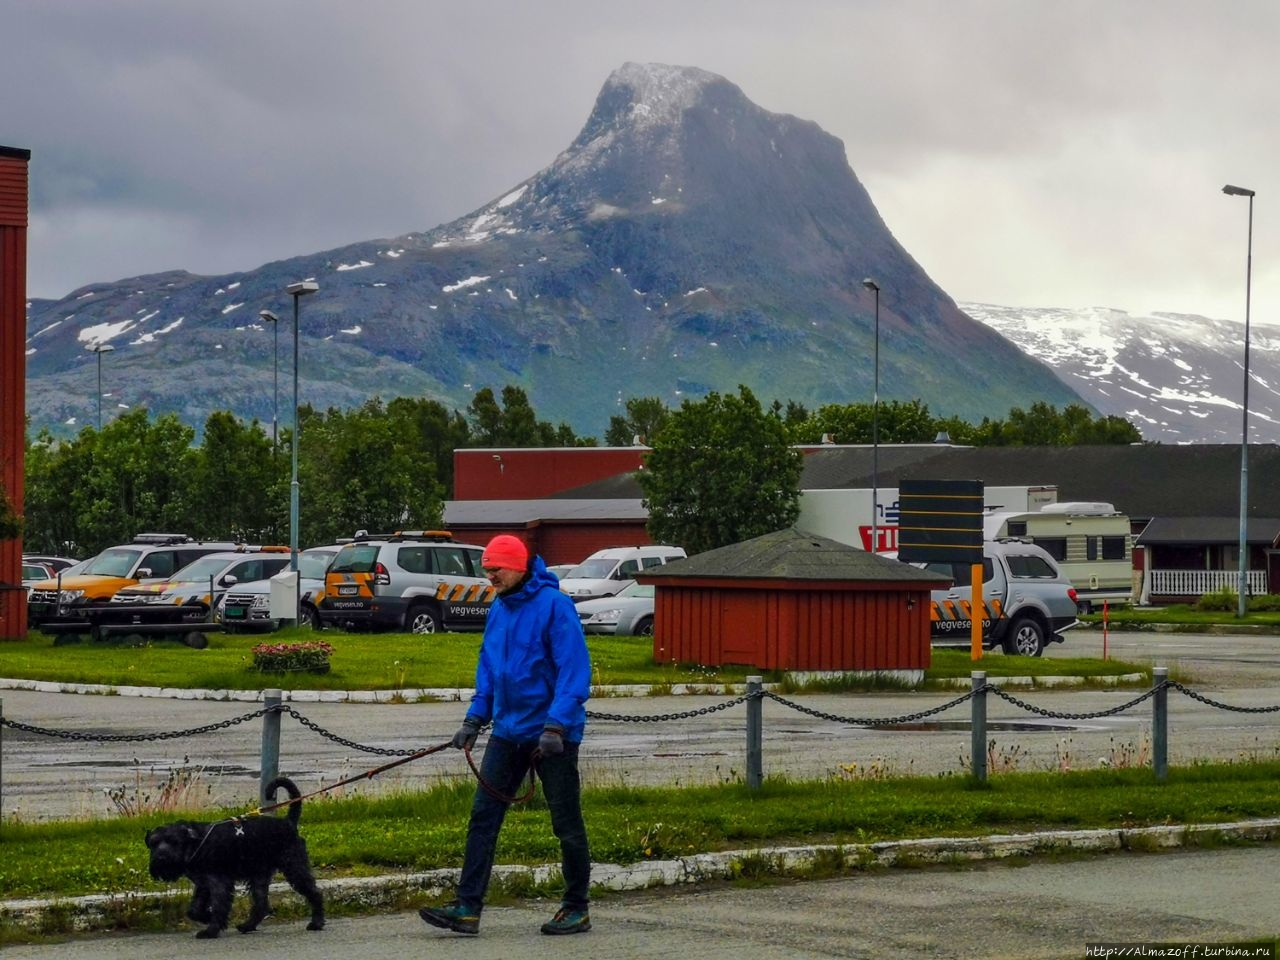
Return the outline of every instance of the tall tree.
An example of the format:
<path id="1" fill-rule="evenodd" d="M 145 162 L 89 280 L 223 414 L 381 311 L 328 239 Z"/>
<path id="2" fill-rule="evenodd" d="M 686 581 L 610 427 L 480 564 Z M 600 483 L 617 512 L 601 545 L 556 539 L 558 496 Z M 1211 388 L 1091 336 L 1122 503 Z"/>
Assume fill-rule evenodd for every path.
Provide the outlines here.
<path id="1" fill-rule="evenodd" d="M 1115 416 L 1096 418 L 1085 408 L 1078 404 L 1069 405 L 1061 412 L 1047 403 L 1041 401 L 1032 404 L 1028 410 L 1017 408 L 1011 410 L 1007 420 L 990 422 L 985 421 L 978 431 L 974 441 L 979 445 L 1013 446 L 1036 445 L 1068 446 L 1094 444 L 1124 444 L 1142 442 L 1142 437 L 1137 428 L 1123 419 Z"/>
<path id="2" fill-rule="evenodd" d="M 796 443 L 818 443 L 824 435 L 830 435 L 839 444 L 870 444 L 876 437 L 880 443 L 914 443 L 931 442 L 937 434 L 936 423 L 925 404 L 918 400 L 904 401 L 892 400 L 881 402 L 877 408 L 870 403 L 834 404 L 824 405 L 805 419 L 791 422 L 790 433 Z"/>
<path id="3" fill-rule="evenodd" d="M 800 454 L 790 446 L 783 421 L 775 413 L 766 413 L 750 390 L 740 384 L 737 396 L 710 393 L 702 401 L 687 401 L 670 416 L 645 459 L 645 469 L 637 475 L 650 513 L 648 532 L 657 541 L 680 545 L 693 554 L 792 526 L 799 515 Z"/>
<path id="4" fill-rule="evenodd" d="M 373 532 L 439 527 L 443 510 L 441 486 L 436 479 L 435 466 L 418 442 L 409 419 L 389 416 L 379 399 L 373 399 L 357 410 L 347 412 L 332 410 L 323 416 L 308 410 L 301 423 L 300 484 L 307 494 L 300 498 L 300 538 L 307 544 L 329 543 L 363 529 Z"/>
<path id="5" fill-rule="evenodd" d="M 670 415 L 670 411 L 659 397 L 636 397 L 627 399 L 625 406 L 625 415 L 612 415 L 605 436 L 605 443 L 610 446 L 632 446 L 637 436 L 642 444 L 651 444 L 657 437 L 663 425 Z"/>
<path id="6" fill-rule="evenodd" d="M 434 467 L 435 477 L 442 486 L 447 496 L 451 497 L 453 490 L 453 451 L 470 445 L 470 429 L 465 418 L 456 410 L 451 412 L 439 401 L 416 398 L 395 398 L 387 404 L 387 413 L 403 433 Z"/>
<path id="7" fill-rule="evenodd" d="M 189 495 L 192 511 L 200 516 L 202 528 L 223 532 L 223 536 L 243 543 L 288 543 L 287 523 L 289 490 L 286 466 L 289 461 L 273 453 L 271 438 L 255 418 L 247 425 L 228 411 L 216 411 L 206 420 L 202 445 L 193 452 Z"/>
<path id="8" fill-rule="evenodd" d="M 503 387 L 500 404 L 491 388 L 485 387 L 478 391 L 468 407 L 472 425 L 472 447 L 595 446 L 595 438 L 579 439 L 565 422 L 555 426 L 547 421 L 538 420 L 525 391 L 514 385 Z"/>

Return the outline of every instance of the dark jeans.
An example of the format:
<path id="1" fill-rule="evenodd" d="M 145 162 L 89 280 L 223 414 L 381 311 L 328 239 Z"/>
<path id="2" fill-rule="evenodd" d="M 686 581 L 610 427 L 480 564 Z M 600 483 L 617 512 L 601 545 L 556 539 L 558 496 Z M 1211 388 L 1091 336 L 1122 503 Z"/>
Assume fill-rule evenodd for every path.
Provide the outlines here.
<path id="1" fill-rule="evenodd" d="M 565 889 L 561 905 L 571 909 L 586 909 L 589 901 L 590 855 L 586 830 L 581 810 L 578 762 L 579 744 L 566 742 L 563 754 L 541 758 L 538 769 L 550 814 L 553 832 L 560 842 Z M 510 804 L 494 797 L 482 785 L 478 785 L 473 802 L 457 899 L 479 913 L 490 879 L 499 832 Z M 525 778 L 538 741 L 518 743 L 492 735 L 487 742 L 480 768 L 484 780 L 497 792 L 510 797 L 523 794 Z"/>

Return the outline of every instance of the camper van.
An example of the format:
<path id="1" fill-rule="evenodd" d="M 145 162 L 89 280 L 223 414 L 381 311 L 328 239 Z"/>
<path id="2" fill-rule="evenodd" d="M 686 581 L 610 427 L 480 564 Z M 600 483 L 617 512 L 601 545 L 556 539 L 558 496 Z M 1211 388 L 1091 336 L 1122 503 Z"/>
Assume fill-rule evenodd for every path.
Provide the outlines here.
<path id="1" fill-rule="evenodd" d="M 1133 585 L 1132 542 L 1129 518 L 1109 503 L 1091 502 L 1051 503 L 1034 512 L 993 512 L 984 517 L 984 539 L 1020 538 L 1031 541 L 1051 555 L 1076 589 L 1081 613 L 1091 612 L 1104 601 L 1127 604 L 1132 603 Z"/>
<path id="2" fill-rule="evenodd" d="M 615 547 L 598 550 L 560 579 L 560 589 L 576 602 L 615 594 L 634 580 L 634 575 L 642 570 L 661 565 L 673 560 L 686 558 L 684 548 L 660 545 Z"/>

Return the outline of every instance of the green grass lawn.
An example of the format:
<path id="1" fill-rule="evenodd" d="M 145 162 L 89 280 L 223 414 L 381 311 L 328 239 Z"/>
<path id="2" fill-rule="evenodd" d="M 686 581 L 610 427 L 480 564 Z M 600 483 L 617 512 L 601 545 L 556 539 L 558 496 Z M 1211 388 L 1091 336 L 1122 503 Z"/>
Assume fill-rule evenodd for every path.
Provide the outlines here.
<path id="1" fill-rule="evenodd" d="M 246 690 L 270 688 L 333 690 L 382 690 L 471 687 L 481 635 L 473 634 L 315 633 L 284 632 L 267 636 L 211 633 L 207 649 L 196 650 L 170 640 L 154 640 L 139 647 L 98 642 L 54 643 L 53 639 L 33 632 L 26 640 L 0 642 L 0 677 L 115 686 L 148 686 Z M 596 687 L 648 683 L 661 693 L 675 684 L 694 684 L 711 691 L 726 683 L 742 683 L 748 675 L 763 674 L 766 681 L 779 681 L 778 675 L 743 666 L 713 667 L 655 662 L 651 639 L 592 635 L 588 639 Z M 974 669 L 982 669 L 992 676 L 1069 674 L 1091 676 L 1146 672 L 1146 668 L 1119 661 L 1046 659 L 989 655 L 975 664 L 965 650 L 934 650 L 926 679 L 967 676 Z M 264 674 L 253 668 L 252 647 L 263 642 L 290 642 L 318 637 L 335 647 L 329 673 Z M 860 684 L 841 681 L 843 689 L 856 689 Z"/>
<path id="2" fill-rule="evenodd" d="M 1119 827 L 1220 822 L 1280 815 L 1280 794 L 1275 789 L 1280 763 L 1262 762 L 1173 768 L 1162 784 L 1147 769 L 1012 773 L 992 777 L 984 786 L 960 774 L 935 778 L 845 779 L 799 782 L 771 778 L 757 791 L 736 782 L 689 788 L 609 786 L 587 788 L 582 799 L 595 861 L 626 864 L 711 851 L 780 844 L 857 843 L 918 837 L 965 836 L 1059 828 Z M 460 780 L 424 791 L 373 798 L 319 799 L 307 802 L 301 823 L 318 875 L 364 875 L 459 866 L 474 783 Z M 6 822 L 1 827 L 0 898 L 160 889 L 148 876 L 144 830 L 174 817 L 172 810 L 165 815 L 33 824 Z M 540 794 L 531 803 L 513 808 L 499 840 L 499 863 L 556 863 L 559 851 Z M 203 811 L 203 819 L 217 819 L 217 812 Z"/>
<path id="3" fill-rule="evenodd" d="M 1155 624 L 1171 624 L 1189 627 L 1211 627 L 1217 625 L 1245 625 L 1280 628 L 1280 611 L 1268 610 L 1249 610 L 1244 618 L 1238 618 L 1234 612 L 1208 611 L 1199 609 L 1193 605 L 1169 605 L 1171 606 L 1137 608 L 1125 606 L 1112 607 L 1108 612 L 1108 623 L 1117 626 L 1137 626 Z M 1080 616 L 1085 623 L 1101 624 L 1103 618 L 1101 612 Z"/>

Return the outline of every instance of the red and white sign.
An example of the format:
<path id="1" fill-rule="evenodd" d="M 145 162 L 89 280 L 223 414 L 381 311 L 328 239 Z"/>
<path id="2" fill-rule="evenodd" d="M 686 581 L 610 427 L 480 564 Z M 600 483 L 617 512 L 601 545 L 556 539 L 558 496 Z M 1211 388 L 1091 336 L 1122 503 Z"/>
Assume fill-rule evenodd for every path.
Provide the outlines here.
<path id="1" fill-rule="evenodd" d="M 899 529 L 897 525 L 881 526 L 876 527 L 876 538 L 877 542 L 874 552 L 878 553 L 885 552 L 896 552 L 898 548 L 898 533 Z M 862 544 L 864 550 L 872 553 L 872 528 L 870 524 L 858 527 Z"/>

